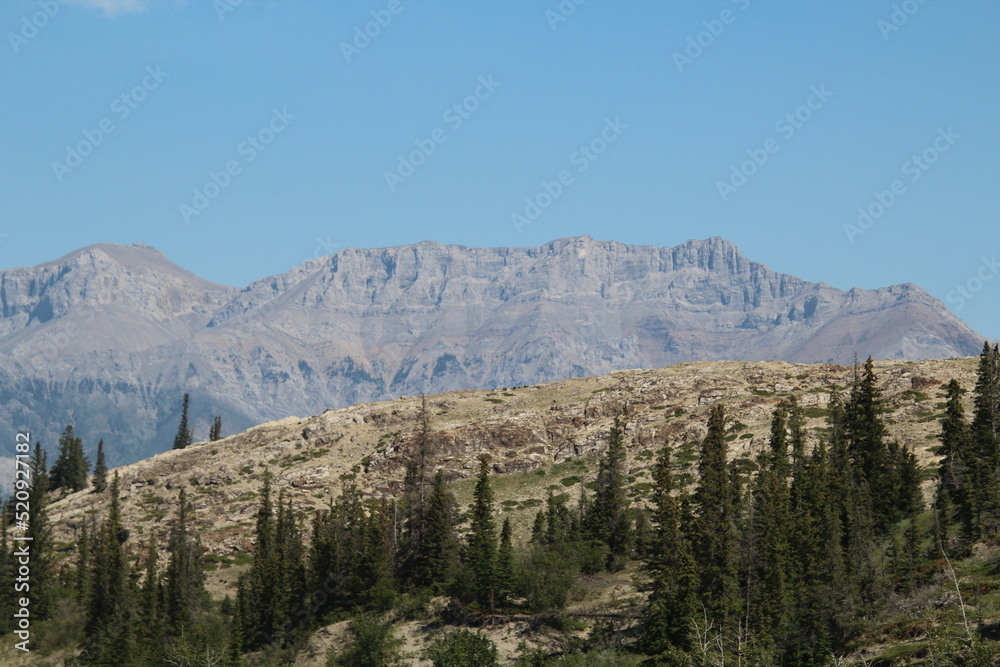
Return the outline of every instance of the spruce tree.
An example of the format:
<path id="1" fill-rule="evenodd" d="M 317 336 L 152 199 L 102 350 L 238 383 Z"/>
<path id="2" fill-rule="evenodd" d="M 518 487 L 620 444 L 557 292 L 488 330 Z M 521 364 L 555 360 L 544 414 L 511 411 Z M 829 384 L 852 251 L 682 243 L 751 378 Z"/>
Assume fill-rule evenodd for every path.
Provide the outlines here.
<path id="1" fill-rule="evenodd" d="M 75 435 L 72 425 L 67 425 L 59 441 L 59 451 L 57 459 L 49 474 L 49 486 L 53 489 L 63 488 L 71 492 L 80 490 L 87 487 L 87 475 L 89 468 L 89 463 L 84 455 L 82 440 Z"/>
<path id="2" fill-rule="evenodd" d="M 183 397 L 182 411 L 177 433 L 174 440 L 173 449 L 184 449 L 192 443 L 193 439 L 193 435 L 189 425 L 189 407 L 190 395 L 186 392 Z"/>
<path id="3" fill-rule="evenodd" d="M 209 432 L 209 441 L 216 441 L 221 439 L 222 427 L 222 423 L 221 416 L 216 416 L 214 419 Z"/>
<path id="4" fill-rule="evenodd" d="M 600 460 L 593 499 L 586 520 L 586 525 L 591 538 L 607 545 L 609 550 L 608 567 L 612 565 L 615 557 L 623 557 L 630 551 L 633 537 L 628 513 L 628 502 L 625 492 L 625 473 L 624 469 L 625 453 L 625 423 L 620 417 L 616 417 L 608 436 L 608 446 Z"/>
<path id="5" fill-rule="evenodd" d="M 444 589 L 450 581 L 454 570 L 457 551 L 457 539 L 455 533 L 455 502 L 453 496 L 448 492 L 442 469 L 438 470 L 435 475 L 433 486 L 428 505 L 427 528 L 422 552 L 417 560 L 417 570 L 414 577 L 415 583 L 420 586 L 436 586 L 439 591 Z"/>
<path id="6" fill-rule="evenodd" d="M 255 539 L 252 564 L 249 571 L 241 577 L 240 588 L 240 596 L 244 638 L 244 649 L 254 650 L 270 642 L 275 637 L 276 621 L 274 614 L 278 592 L 277 588 L 279 576 L 276 554 L 274 516 L 271 494 L 271 473 L 265 473 L 261 491 L 261 503 L 256 516 Z"/>
<path id="7" fill-rule="evenodd" d="M 505 518 L 502 526 L 497 557 L 496 592 L 496 601 L 502 604 L 513 594 L 515 572 L 514 553 L 512 541 L 512 531 L 509 519 Z"/>
<path id="8" fill-rule="evenodd" d="M 754 481 L 752 495 L 753 510 L 750 525 L 754 542 L 753 558 L 748 569 L 749 582 L 748 617 L 751 627 L 766 647 L 781 637 L 785 630 L 792 596 L 792 557 L 789 533 L 792 521 L 787 475 L 790 469 L 787 458 L 787 422 L 789 406 L 781 405 L 775 410 L 772 420 L 770 451 L 759 457 L 760 471 Z"/>
<path id="9" fill-rule="evenodd" d="M 115 471 L 110 488 L 109 514 L 99 529 L 93 560 L 93 573 L 87 609 L 85 629 L 86 638 L 85 647 L 91 663 L 102 665 L 130 665 L 133 661 L 133 609 L 131 602 L 135 597 L 131 582 L 130 569 L 123 545 L 129 536 L 121 522 L 119 477 Z"/>
<path id="10" fill-rule="evenodd" d="M 739 594 L 738 589 L 736 543 L 737 545 L 735 496 L 733 483 L 726 460 L 727 452 L 724 406 L 718 404 L 712 407 L 708 423 L 708 432 L 702 444 L 698 466 L 699 482 L 693 499 L 697 512 L 695 523 L 696 539 L 695 559 L 700 565 L 700 594 L 710 616 L 717 624 L 724 625 L 738 613 Z"/>
<path id="11" fill-rule="evenodd" d="M 490 464 L 485 454 L 480 460 L 480 469 L 474 493 L 471 526 L 467 547 L 468 563 L 473 574 L 475 595 L 482 606 L 492 609 L 494 605 L 496 565 L 497 539 L 493 513 L 493 494 L 490 482 Z"/>
<path id="12" fill-rule="evenodd" d="M 11 547 L 8 540 L 8 509 L 5 505 L 0 513 L 0 636 L 4 636 L 15 628 L 13 623 L 15 582 L 14 561 Z"/>
<path id="13" fill-rule="evenodd" d="M 698 611 L 698 575 L 689 542 L 683 533 L 680 503 L 675 495 L 672 467 L 672 449 L 664 445 L 653 471 L 654 484 L 653 495 L 653 520 L 656 525 L 645 565 L 652 578 L 652 588 L 641 626 L 640 648 L 651 656 L 666 656 L 691 648 L 691 624 Z"/>
<path id="14" fill-rule="evenodd" d="M 140 595 L 138 618 L 142 630 L 143 644 L 143 657 L 145 662 L 154 664 L 162 658 L 164 638 L 164 593 L 158 566 L 158 552 L 156 546 L 155 539 L 151 538 L 147 550 L 144 579 Z"/>
<path id="15" fill-rule="evenodd" d="M 964 391 L 956 380 L 952 379 L 946 387 L 947 400 L 944 414 L 941 419 L 941 451 L 942 457 L 935 506 L 942 521 L 959 525 L 966 536 L 972 536 L 974 529 L 974 496 L 972 492 L 972 469 L 976 460 L 976 453 L 962 402 Z"/>
<path id="16" fill-rule="evenodd" d="M 973 476 L 971 492 L 976 535 L 980 537 L 995 533 L 1000 527 L 1000 347 L 991 348 L 987 341 L 981 354 L 974 391 L 974 410 L 971 428 L 974 449 Z"/>
<path id="17" fill-rule="evenodd" d="M 166 627 L 171 634 L 180 635 L 190 623 L 195 610 L 199 605 L 204 595 L 204 573 L 201 558 L 201 544 L 192 534 L 188 525 L 191 508 L 186 495 L 186 491 L 182 489 L 179 496 L 177 516 L 171 528 L 169 540 L 169 549 L 170 555 L 165 574 L 165 611 Z"/>
<path id="18" fill-rule="evenodd" d="M 53 611 L 53 595 L 56 582 L 54 547 L 51 528 L 48 516 L 48 477 L 46 471 L 46 454 L 37 442 L 31 462 L 30 486 L 28 497 L 28 524 L 25 536 L 30 547 L 31 569 L 30 587 L 28 595 L 32 617 L 37 620 L 49 619 Z"/>
<path id="19" fill-rule="evenodd" d="M 105 459 L 103 438 L 98 443 L 93 480 L 93 485 L 95 493 L 103 493 L 107 487 L 107 469 Z"/>

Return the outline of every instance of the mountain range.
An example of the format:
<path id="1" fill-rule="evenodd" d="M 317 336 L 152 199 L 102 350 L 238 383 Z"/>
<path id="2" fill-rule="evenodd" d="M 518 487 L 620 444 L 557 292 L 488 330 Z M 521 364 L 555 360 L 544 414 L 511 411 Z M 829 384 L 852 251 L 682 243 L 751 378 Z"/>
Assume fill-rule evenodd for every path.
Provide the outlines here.
<path id="1" fill-rule="evenodd" d="M 846 291 L 774 271 L 743 256 L 735 245 L 721 238 L 689 241 L 673 248 L 621 244 L 583 236 L 526 248 L 472 248 L 428 242 L 382 249 L 346 249 L 240 288 L 214 284 L 180 268 L 150 246 L 93 245 L 39 266 L 0 271 L 0 436 L 12 443 L 14 430 L 28 430 L 51 451 L 63 426 L 72 422 L 92 450 L 103 437 L 111 465 L 131 462 L 169 447 L 177 428 L 183 392 L 190 392 L 195 439 L 203 439 L 213 415 L 222 415 L 225 433 L 235 432 L 263 422 L 366 401 L 458 389 L 510 387 L 631 368 L 656 368 L 682 361 L 735 360 L 850 363 L 857 357 L 920 359 L 966 356 L 978 353 L 984 340 L 929 294 L 912 284 Z"/>

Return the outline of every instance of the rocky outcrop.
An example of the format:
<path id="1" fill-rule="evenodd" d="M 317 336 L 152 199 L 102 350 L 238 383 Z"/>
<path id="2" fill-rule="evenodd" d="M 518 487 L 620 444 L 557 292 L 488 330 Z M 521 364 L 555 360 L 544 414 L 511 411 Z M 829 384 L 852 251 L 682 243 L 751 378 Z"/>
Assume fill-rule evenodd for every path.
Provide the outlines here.
<path id="1" fill-rule="evenodd" d="M 73 422 L 92 449 L 104 437 L 112 463 L 131 461 L 169 447 L 177 422 L 182 391 L 191 392 L 196 434 L 204 434 L 213 415 L 221 414 L 227 433 L 272 419 L 388 397 L 471 388 L 511 387 L 630 368 L 651 368 L 689 360 L 766 360 L 850 362 L 854 355 L 914 359 L 963 356 L 978 353 L 983 340 L 930 295 L 909 283 L 875 290 L 841 290 L 776 272 L 743 256 L 735 245 L 717 237 L 669 248 L 629 245 L 581 237 L 558 240 L 536 248 L 469 248 L 428 242 L 385 249 L 348 249 L 239 289 L 209 283 L 178 267 L 150 247 L 103 244 L 86 248 L 48 264 L 0 271 L 0 420 L 6 429 L 27 428 L 50 447 L 65 423 Z"/>

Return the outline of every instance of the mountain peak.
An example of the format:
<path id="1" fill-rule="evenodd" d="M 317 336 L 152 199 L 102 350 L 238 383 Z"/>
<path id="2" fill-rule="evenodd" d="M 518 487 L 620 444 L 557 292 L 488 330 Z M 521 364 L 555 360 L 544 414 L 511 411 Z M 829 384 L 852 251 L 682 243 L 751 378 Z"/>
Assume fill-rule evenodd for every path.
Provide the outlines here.
<path id="1" fill-rule="evenodd" d="M 202 281 L 148 246 L 94 245 L 35 268 L 0 271 L 3 311 L 0 320 L 0 392 L 23 397 L 29 404 L 0 405 L 0 423 L 44 423 L 49 414 L 86 414 L 103 423 L 104 434 L 154 449 L 170 445 L 178 416 L 163 408 L 187 391 L 199 399 L 195 422 L 222 414 L 226 423 L 242 428 L 267 420 L 353 403 L 456 389 L 505 387 L 697 360 L 851 361 L 856 356 L 919 359 L 978 354 L 983 340 L 925 291 L 908 285 L 845 291 L 776 272 L 743 256 L 735 244 L 717 236 L 690 240 L 672 248 L 618 243 L 580 235 L 529 248 L 471 248 L 432 242 L 378 249 L 344 249 L 319 264 L 310 263 L 237 289 Z M 43 401 L 28 398 L 33 387 L 63 387 Z"/>
<path id="2" fill-rule="evenodd" d="M 140 243 L 126 245 L 104 242 L 83 247 L 54 260 L 37 265 L 35 269 L 41 270 L 59 267 L 88 267 L 100 270 L 110 264 L 119 265 L 128 272 L 142 272 L 160 274 L 190 283 L 199 289 L 214 290 L 231 288 L 204 279 L 172 262 L 155 247 Z"/>

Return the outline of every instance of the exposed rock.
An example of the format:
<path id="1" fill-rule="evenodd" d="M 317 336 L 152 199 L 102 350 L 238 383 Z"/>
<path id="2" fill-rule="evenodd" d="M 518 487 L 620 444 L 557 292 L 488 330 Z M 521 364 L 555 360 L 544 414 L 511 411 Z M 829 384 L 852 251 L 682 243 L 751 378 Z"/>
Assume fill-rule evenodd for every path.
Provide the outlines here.
<path id="1" fill-rule="evenodd" d="M 910 284 L 844 291 L 777 273 L 744 257 L 734 245 L 718 237 L 665 249 L 580 238 L 562 239 L 536 248 L 469 248 L 428 242 L 385 249 L 348 249 L 239 289 L 211 284 L 176 266 L 151 247 L 98 244 L 37 267 L 0 271 L 0 393 L 0 437 L 13 441 L 12 429 L 23 428 L 52 448 L 63 426 L 71 421 L 91 452 L 103 436 L 111 465 L 130 461 L 170 447 L 178 423 L 181 393 L 191 392 L 193 425 L 198 435 L 206 433 L 212 417 L 221 415 L 227 433 L 291 414 L 310 414 L 358 402 L 458 389 L 513 387 L 628 368 L 654 368 L 680 361 L 725 359 L 851 362 L 855 354 L 887 358 L 957 357 L 978 353 L 983 341 L 929 294 Z M 397 400 L 351 418 L 392 429 L 412 418 L 414 401 Z M 718 400 L 733 391 L 722 378 L 701 384 L 694 404 Z M 595 394 L 581 419 L 604 418 L 619 408 L 617 403 Z M 509 390 L 489 395 L 498 415 Z M 533 442 L 550 426 L 539 421 L 536 433 L 522 436 Z M 452 398 L 434 405 L 435 412 L 451 410 Z M 793 384 L 779 380 L 770 391 L 784 391 Z M 322 438 L 306 428 L 309 442 Z"/>

